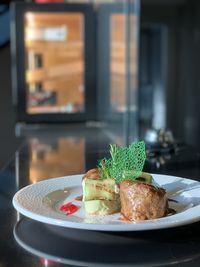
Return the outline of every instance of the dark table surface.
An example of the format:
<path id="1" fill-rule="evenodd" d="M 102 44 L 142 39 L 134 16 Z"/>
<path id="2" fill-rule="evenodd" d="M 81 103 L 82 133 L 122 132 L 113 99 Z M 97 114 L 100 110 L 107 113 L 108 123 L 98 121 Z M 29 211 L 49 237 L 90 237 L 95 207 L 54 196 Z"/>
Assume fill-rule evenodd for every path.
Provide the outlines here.
<path id="1" fill-rule="evenodd" d="M 110 135 L 98 128 L 73 127 L 69 128 L 49 129 L 48 128 L 25 131 L 23 144 L 10 161 L 0 173 L 0 266 L 4 267 L 58 266 L 167 266 L 171 265 L 178 266 L 200 266 L 200 223 L 194 223 L 189 225 L 168 229 L 138 232 L 104 232 L 69 229 L 41 223 L 25 217 L 16 212 L 12 205 L 12 198 L 19 189 L 25 186 L 42 180 L 56 177 L 83 173 L 96 165 L 98 160 L 108 155 L 108 145 L 111 141 Z M 200 181 L 200 156 L 191 146 L 180 145 L 175 152 L 158 154 L 147 158 L 144 170 L 154 173 L 161 173 L 189 178 Z"/>

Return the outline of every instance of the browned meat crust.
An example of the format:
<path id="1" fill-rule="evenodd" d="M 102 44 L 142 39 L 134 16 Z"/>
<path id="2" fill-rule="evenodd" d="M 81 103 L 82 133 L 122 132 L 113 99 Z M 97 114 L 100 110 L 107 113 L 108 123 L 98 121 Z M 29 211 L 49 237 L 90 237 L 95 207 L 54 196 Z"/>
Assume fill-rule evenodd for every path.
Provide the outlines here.
<path id="1" fill-rule="evenodd" d="M 154 185 L 146 184 L 141 182 L 127 181 L 123 181 L 120 185 L 121 212 L 126 218 L 132 221 L 146 220 L 150 219 L 154 219 L 162 217 L 166 215 L 168 208 L 168 202 L 166 192 L 163 188 L 159 188 L 152 186 Z"/>
<path id="2" fill-rule="evenodd" d="M 97 180 L 95 179 L 100 179 L 100 174 L 98 168 L 95 168 L 91 169 L 87 172 L 86 173 L 83 177 L 83 179 L 87 178 L 88 179 L 93 179 Z"/>

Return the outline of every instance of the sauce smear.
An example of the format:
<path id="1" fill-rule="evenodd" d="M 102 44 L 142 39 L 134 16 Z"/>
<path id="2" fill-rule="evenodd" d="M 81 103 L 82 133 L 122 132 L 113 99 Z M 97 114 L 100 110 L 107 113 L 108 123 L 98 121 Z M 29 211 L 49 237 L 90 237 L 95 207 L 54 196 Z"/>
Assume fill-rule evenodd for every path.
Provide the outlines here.
<path id="1" fill-rule="evenodd" d="M 65 213 L 67 214 L 65 215 L 69 215 L 75 213 L 78 209 L 78 207 L 70 202 L 66 204 L 65 204 L 60 207 L 60 211 L 64 212 Z"/>
<path id="2" fill-rule="evenodd" d="M 78 196 L 74 199 L 77 201 L 82 201 L 83 199 L 83 195 L 79 196 Z"/>

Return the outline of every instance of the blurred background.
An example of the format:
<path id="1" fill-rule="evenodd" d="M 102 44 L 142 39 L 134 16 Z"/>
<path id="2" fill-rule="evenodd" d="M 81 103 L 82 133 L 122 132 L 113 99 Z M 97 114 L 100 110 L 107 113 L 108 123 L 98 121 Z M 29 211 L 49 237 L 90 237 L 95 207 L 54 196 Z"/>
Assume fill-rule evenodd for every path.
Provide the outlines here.
<path id="1" fill-rule="evenodd" d="M 73 125 L 75 132 L 79 131 L 76 125 L 83 124 L 93 128 L 104 128 L 109 136 L 119 144 L 126 144 L 139 139 L 145 139 L 150 143 L 156 140 L 158 134 L 165 139 L 165 148 L 169 148 L 169 144 L 189 145 L 200 151 L 200 107 L 199 103 L 200 95 L 200 81 L 199 77 L 200 61 L 200 2 L 196 0 L 151 0 L 129 1 L 51 1 L 16 1 L 1 1 L 0 6 L 0 167 L 2 168 L 14 153 L 23 143 L 25 136 L 31 135 L 30 148 L 37 150 L 37 156 L 42 158 L 45 151 L 55 151 L 59 145 L 62 157 L 70 146 L 66 140 L 62 140 L 53 147 L 49 147 L 45 137 L 41 144 L 30 131 L 36 129 L 41 133 L 40 128 L 48 124 L 55 130 L 58 125 Z M 74 138 L 72 142 L 78 144 L 79 152 L 83 144 L 81 139 Z M 52 153 L 51 161 L 55 163 Z"/>

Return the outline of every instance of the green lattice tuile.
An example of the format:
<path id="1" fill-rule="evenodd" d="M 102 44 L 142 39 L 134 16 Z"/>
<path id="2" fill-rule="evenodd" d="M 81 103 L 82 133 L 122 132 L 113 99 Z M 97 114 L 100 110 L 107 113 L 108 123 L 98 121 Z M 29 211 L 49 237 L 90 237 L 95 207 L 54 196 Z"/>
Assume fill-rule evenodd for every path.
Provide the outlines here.
<path id="1" fill-rule="evenodd" d="M 145 143 L 142 141 L 129 145 L 128 147 L 118 147 L 116 144 L 110 145 L 110 150 L 111 158 L 109 159 L 103 159 L 99 162 L 98 166 L 101 176 L 102 179 L 105 179 L 111 177 L 115 179 L 117 184 L 124 180 L 134 180 L 139 177 L 143 169 L 146 157 L 145 148 Z"/>

